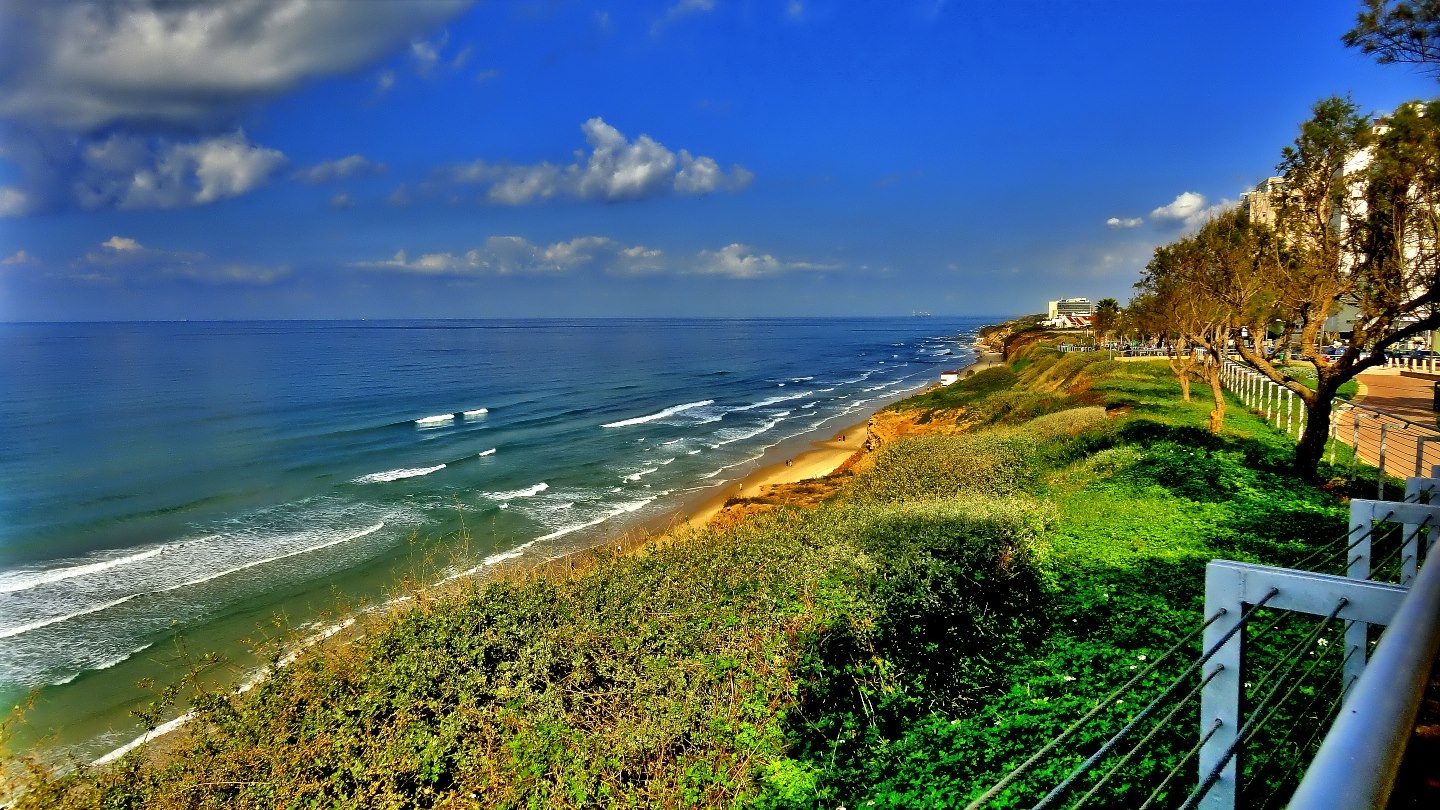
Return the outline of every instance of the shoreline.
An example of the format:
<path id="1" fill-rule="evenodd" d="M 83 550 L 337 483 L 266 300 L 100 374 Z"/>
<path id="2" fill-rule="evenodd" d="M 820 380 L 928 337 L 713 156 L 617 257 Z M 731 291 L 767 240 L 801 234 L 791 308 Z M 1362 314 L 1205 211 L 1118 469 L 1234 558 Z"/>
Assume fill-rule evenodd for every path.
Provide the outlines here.
<path id="1" fill-rule="evenodd" d="M 938 380 L 895 396 L 884 398 L 859 421 L 837 431 L 828 431 L 830 439 L 813 439 L 819 431 L 795 438 L 807 442 L 809 447 L 782 460 L 774 459 L 765 464 L 765 458 L 774 455 L 770 452 L 787 444 L 782 442 L 766 451 L 759 466 L 738 479 L 718 483 L 708 493 L 691 499 L 665 517 L 651 520 L 638 527 L 642 533 L 640 544 L 651 538 L 661 537 L 677 529 L 697 529 L 705 526 L 726 508 L 732 499 L 765 496 L 767 488 L 827 477 L 847 467 L 852 460 L 864 453 L 869 436 L 869 424 L 874 415 L 887 406 L 942 386 Z M 973 345 L 975 356 L 970 362 L 955 369 L 961 372 L 978 372 L 1004 363 L 1004 356 L 977 340 Z"/>
<path id="2" fill-rule="evenodd" d="M 877 400 L 860 421 L 838 431 L 818 430 L 785 439 L 764 450 L 757 460 L 758 466 L 738 478 L 719 482 L 663 514 L 617 527 L 590 541 L 543 558 L 526 557 L 533 539 L 517 548 L 526 550 L 458 576 L 417 587 L 414 592 L 359 610 L 325 628 L 300 638 L 279 662 L 283 668 L 314 649 L 331 643 L 346 644 L 366 634 L 365 626 L 391 608 L 427 592 L 439 595 L 458 582 L 480 583 L 514 574 L 542 575 L 564 569 L 575 570 L 575 561 L 614 546 L 617 553 L 635 553 L 679 530 L 692 531 L 708 525 L 736 497 L 760 495 L 766 488 L 831 476 L 865 451 L 871 417 L 885 407 L 941 386 L 937 379 L 928 384 Z M 193 713 L 188 710 L 89 762 L 93 767 L 112 763 L 131 751 L 161 740 L 186 726 Z M 981 371 L 1004 362 L 1002 354 L 991 351 L 977 339 L 973 345 L 975 356 L 970 363 L 957 367 L 959 371 Z M 262 670 L 242 679 L 234 691 L 246 692 L 270 674 Z M 832 438 L 816 440 L 815 436 L 828 434 Z M 789 448 L 809 447 L 798 452 Z"/>

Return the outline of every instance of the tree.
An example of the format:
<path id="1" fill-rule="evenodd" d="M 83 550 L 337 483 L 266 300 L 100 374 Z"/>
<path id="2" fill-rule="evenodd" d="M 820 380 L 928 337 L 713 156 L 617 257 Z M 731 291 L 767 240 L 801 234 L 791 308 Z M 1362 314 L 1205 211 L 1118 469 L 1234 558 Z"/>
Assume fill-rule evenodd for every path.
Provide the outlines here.
<path id="1" fill-rule="evenodd" d="M 1299 474 L 1314 477 L 1328 436 L 1335 393 L 1341 385 L 1367 369 L 1383 363 L 1386 348 L 1440 326 L 1440 266 L 1436 253 L 1440 207 L 1440 103 L 1404 105 L 1373 130 L 1351 102 L 1334 98 L 1319 102 L 1292 147 L 1285 148 L 1280 166 L 1285 185 L 1277 208 L 1276 241 L 1258 243 L 1248 270 L 1232 277 L 1227 295 L 1238 314 L 1234 329 L 1245 328 L 1257 335 L 1278 321 L 1285 335 L 1300 335 L 1298 358 L 1315 366 L 1315 390 L 1297 381 L 1262 353 L 1237 341 L 1237 351 L 1246 364 L 1295 393 L 1306 406 L 1306 428 L 1296 448 L 1295 465 Z M 1318 339 L 1326 319 L 1343 306 L 1355 309 L 1355 320 L 1343 353 L 1329 363 L 1317 358 Z"/>
<path id="2" fill-rule="evenodd" d="M 1440 72 L 1440 13 L 1440 0 L 1363 0 L 1363 10 L 1358 15 L 1355 28 L 1343 35 L 1342 40 L 1347 46 L 1360 48 L 1363 53 L 1374 56 L 1379 64 L 1410 63 L 1426 65 L 1431 73 Z"/>
<path id="3" fill-rule="evenodd" d="M 1244 212 L 1234 209 L 1209 220 L 1195 235 L 1157 249 L 1139 284 L 1143 306 L 1163 312 L 1177 334 L 1177 352 L 1169 361 L 1181 384 L 1183 398 L 1190 400 L 1189 385 L 1192 377 L 1209 385 L 1214 403 L 1210 416 L 1210 430 L 1215 433 L 1222 431 L 1226 406 L 1223 389 L 1223 370 L 1235 324 L 1240 320 L 1243 298 L 1233 293 L 1243 287 L 1245 278 L 1257 276 L 1254 265 L 1265 237 Z"/>
<path id="4" fill-rule="evenodd" d="M 1121 312 L 1118 302 L 1113 298 L 1103 298 L 1097 304 L 1093 321 L 1096 334 L 1103 340 L 1107 339 L 1110 333 L 1119 326 Z"/>

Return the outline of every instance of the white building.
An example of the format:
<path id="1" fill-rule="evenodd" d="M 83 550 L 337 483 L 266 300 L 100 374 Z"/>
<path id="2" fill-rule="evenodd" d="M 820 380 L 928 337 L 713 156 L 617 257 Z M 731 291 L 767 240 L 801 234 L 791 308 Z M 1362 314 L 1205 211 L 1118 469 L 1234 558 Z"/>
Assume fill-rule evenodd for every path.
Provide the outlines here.
<path id="1" fill-rule="evenodd" d="M 1063 298 L 1049 302 L 1048 317 L 1053 321 L 1063 315 L 1073 316 L 1078 315 L 1094 315 L 1095 308 L 1088 298 Z"/>

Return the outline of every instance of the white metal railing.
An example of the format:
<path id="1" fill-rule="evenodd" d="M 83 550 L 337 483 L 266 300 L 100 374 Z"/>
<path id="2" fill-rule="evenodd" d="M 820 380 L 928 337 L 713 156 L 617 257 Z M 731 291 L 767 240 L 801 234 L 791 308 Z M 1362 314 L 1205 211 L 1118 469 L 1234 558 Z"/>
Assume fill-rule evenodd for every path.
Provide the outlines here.
<path id="1" fill-rule="evenodd" d="M 1440 505 L 1415 502 L 1440 490 L 1440 479 L 1412 477 L 1407 486 L 1407 502 L 1353 500 L 1350 527 L 1339 556 L 1346 570 L 1345 576 L 1219 560 L 1207 566 L 1205 614 L 1223 616 L 1206 627 L 1205 646 L 1216 648 L 1202 691 L 1199 785 L 1182 806 L 1213 810 L 1233 810 L 1240 792 L 1238 760 L 1253 724 L 1265 721 L 1259 704 L 1242 717 L 1240 683 L 1246 679 L 1241 626 L 1256 605 L 1326 617 L 1324 622 L 1345 621 L 1341 689 L 1342 707 L 1288 807 L 1298 810 L 1382 807 L 1392 789 L 1430 669 L 1440 647 L 1440 565 L 1421 565 L 1421 546 L 1427 563 L 1440 530 Z M 1372 558 L 1372 537 L 1378 524 L 1400 524 L 1400 544 L 1378 565 Z M 1368 655 L 1369 626 L 1388 625 L 1372 655 Z M 1399 583 L 1378 583 L 1370 577 L 1381 567 L 1398 572 Z"/>
<path id="2" fill-rule="evenodd" d="M 1328 460 L 1334 464 L 1338 445 L 1345 444 L 1353 449 L 1348 477 L 1355 480 L 1358 460 L 1376 467 L 1377 498 L 1384 498 L 1387 475 L 1402 478 L 1419 474 L 1440 462 L 1440 431 L 1433 425 L 1423 424 L 1352 402 L 1337 399 L 1333 405 L 1330 424 Z M 1301 400 L 1291 391 L 1239 362 L 1227 361 L 1222 376 L 1223 384 L 1249 408 L 1261 414 L 1279 429 L 1298 438 L 1303 432 L 1306 422 L 1306 413 Z"/>

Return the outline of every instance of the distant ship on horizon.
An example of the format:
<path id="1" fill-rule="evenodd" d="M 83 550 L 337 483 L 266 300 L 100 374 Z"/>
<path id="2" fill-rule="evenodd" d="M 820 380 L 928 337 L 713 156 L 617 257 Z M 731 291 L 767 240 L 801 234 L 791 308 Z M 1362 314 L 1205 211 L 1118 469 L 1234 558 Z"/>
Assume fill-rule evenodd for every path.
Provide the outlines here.
<path id="1" fill-rule="evenodd" d="M 916 311 L 912 311 L 912 317 L 931 317 L 931 313 L 927 311 L 922 311 L 918 310 Z"/>

